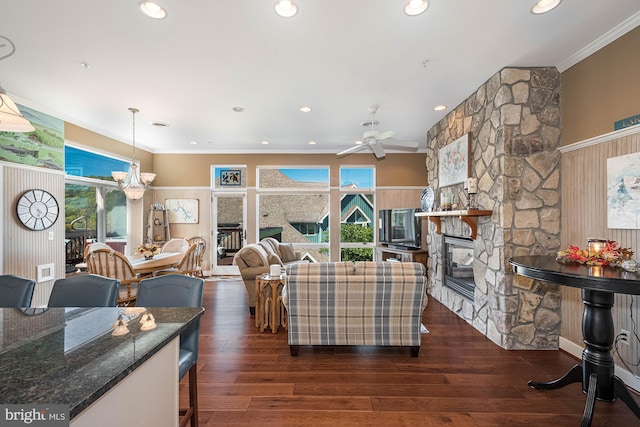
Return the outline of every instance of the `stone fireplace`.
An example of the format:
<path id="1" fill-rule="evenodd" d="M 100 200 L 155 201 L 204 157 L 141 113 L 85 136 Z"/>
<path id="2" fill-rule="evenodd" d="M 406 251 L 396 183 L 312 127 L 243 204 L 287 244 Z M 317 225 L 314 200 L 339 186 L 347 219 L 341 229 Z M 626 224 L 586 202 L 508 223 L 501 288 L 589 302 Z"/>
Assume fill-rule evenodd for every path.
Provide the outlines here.
<path id="1" fill-rule="evenodd" d="M 512 274 L 508 261 L 511 256 L 535 254 L 555 254 L 560 245 L 560 154 L 557 149 L 560 143 L 560 73 L 553 67 L 504 68 L 489 79 L 473 94 L 429 130 L 427 138 L 427 176 L 429 185 L 438 193 L 438 150 L 468 132 L 471 138 L 470 174 L 478 180 L 478 208 L 492 211 L 492 216 L 478 217 L 477 237 L 470 244 L 474 260 L 472 269 L 475 286 L 472 299 L 461 295 L 444 284 L 444 236 L 469 237 L 469 227 L 456 216 L 441 217 L 441 234 L 436 234 L 434 224 L 428 221 L 427 245 L 430 256 L 428 263 L 429 293 L 501 347 L 509 349 L 558 349 L 561 317 L 561 294 L 558 286 L 529 280 Z M 462 183 L 446 187 L 447 192 L 453 193 L 462 209 L 466 208 Z"/>

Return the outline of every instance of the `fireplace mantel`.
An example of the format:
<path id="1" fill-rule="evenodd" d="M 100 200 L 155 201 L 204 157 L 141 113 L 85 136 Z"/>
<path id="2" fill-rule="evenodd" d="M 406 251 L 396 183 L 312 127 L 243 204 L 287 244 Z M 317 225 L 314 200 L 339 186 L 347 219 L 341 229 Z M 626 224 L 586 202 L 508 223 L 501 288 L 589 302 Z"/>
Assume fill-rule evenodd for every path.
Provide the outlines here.
<path id="1" fill-rule="evenodd" d="M 445 211 L 423 212 L 419 212 L 415 214 L 418 217 L 423 217 L 427 218 L 436 225 L 436 233 L 441 234 L 441 217 L 459 217 L 459 219 L 467 224 L 470 228 L 470 238 L 475 240 L 477 233 L 477 217 L 482 216 L 488 216 L 492 215 L 492 210 L 484 210 L 470 209 L 468 210 L 455 210 Z"/>

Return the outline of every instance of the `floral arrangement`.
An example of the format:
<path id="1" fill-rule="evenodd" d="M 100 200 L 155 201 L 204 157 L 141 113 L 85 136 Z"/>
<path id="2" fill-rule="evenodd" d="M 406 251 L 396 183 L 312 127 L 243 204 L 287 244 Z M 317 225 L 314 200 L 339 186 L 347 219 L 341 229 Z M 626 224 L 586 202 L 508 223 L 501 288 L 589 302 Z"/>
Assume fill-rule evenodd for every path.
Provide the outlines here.
<path id="1" fill-rule="evenodd" d="M 135 249 L 135 253 L 144 255 L 145 258 L 151 258 L 155 255 L 160 253 L 161 249 L 159 245 L 154 243 L 148 243 L 140 245 Z"/>
<path id="2" fill-rule="evenodd" d="M 565 251 L 558 251 L 556 261 L 563 263 L 573 262 L 581 264 L 600 266 L 613 266 L 618 267 L 622 266 L 623 261 L 632 259 L 634 252 L 628 248 L 622 248 L 618 247 L 618 242 L 607 240 L 603 248 L 595 253 L 589 253 L 589 249 L 581 249 L 577 246 L 572 245 Z"/>

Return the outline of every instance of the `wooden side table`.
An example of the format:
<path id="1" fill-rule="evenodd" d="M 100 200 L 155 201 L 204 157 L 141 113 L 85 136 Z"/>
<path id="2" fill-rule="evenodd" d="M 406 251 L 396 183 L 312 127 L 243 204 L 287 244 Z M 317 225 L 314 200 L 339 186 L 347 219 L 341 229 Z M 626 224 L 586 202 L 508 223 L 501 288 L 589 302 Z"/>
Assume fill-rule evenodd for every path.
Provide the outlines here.
<path id="1" fill-rule="evenodd" d="M 261 275 L 256 276 L 255 283 L 256 298 L 255 325 L 263 332 L 267 327 L 271 328 L 272 333 L 276 333 L 281 325 L 287 330 L 287 322 L 286 311 L 282 302 L 282 290 L 285 284 L 285 275 L 273 277 L 266 273 Z"/>

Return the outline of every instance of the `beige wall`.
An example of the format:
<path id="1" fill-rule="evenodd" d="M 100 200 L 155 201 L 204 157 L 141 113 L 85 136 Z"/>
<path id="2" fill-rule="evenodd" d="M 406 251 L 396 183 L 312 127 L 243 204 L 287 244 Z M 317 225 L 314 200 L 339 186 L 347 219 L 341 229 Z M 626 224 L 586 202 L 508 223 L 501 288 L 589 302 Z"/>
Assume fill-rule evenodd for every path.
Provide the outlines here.
<path id="1" fill-rule="evenodd" d="M 562 123 L 562 146 L 614 131 L 614 122 L 640 113 L 640 26 L 633 30 L 562 73 L 561 87 Z"/>
<path id="2" fill-rule="evenodd" d="M 415 154 L 387 154 L 384 159 L 377 159 L 371 154 L 356 154 L 340 157 L 333 154 L 249 154 L 239 155 L 217 154 L 157 154 L 153 156 L 154 171 L 157 175 L 154 186 L 210 186 L 210 168 L 211 164 L 224 165 L 247 165 L 247 187 L 255 187 L 255 170 L 257 165 L 327 165 L 331 167 L 330 186 L 339 186 L 339 165 L 372 165 L 376 167 L 377 173 L 377 186 L 426 186 L 425 159 L 425 154 Z"/>

